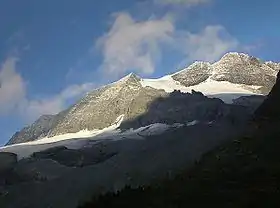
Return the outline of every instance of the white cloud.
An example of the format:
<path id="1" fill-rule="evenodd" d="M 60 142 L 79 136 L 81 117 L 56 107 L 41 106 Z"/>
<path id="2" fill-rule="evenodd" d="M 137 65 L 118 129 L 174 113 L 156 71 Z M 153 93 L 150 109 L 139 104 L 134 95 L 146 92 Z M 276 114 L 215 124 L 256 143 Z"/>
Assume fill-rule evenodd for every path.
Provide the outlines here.
<path id="1" fill-rule="evenodd" d="M 183 6 L 181 5 L 189 7 L 198 5 L 208 3 L 211 1 L 209 0 L 154 0 L 154 2 L 158 4 L 169 5 L 176 5 Z"/>
<path id="2" fill-rule="evenodd" d="M 97 86 L 93 83 L 83 83 L 85 84 L 77 85 L 71 85 L 66 88 L 60 93 L 60 97 L 64 99 L 73 99 L 71 98 L 79 97 L 80 95 L 85 93 L 88 92 L 96 87 Z"/>
<path id="3" fill-rule="evenodd" d="M 241 46 L 237 39 L 231 36 L 223 26 L 219 25 L 211 25 L 205 27 L 201 32 L 195 33 L 185 32 L 183 36 L 178 39 L 182 39 L 179 41 L 180 45 L 179 46 L 186 55 L 188 60 L 191 61 L 197 60 L 208 61 L 212 62 L 218 59 L 227 52 L 229 51 L 238 49 Z"/>
<path id="4" fill-rule="evenodd" d="M 26 83 L 20 74 L 16 70 L 16 64 L 18 59 L 14 57 L 10 57 L 5 60 L 0 69 L 0 115 L 5 115 L 11 113 L 11 112 L 18 113 L 25 119 L 31 121 L 44 114 L 54 114 L 59 112 L 65 108 L 68 100 L 77 98 L 89 91 L 93 89 L 95 85 L 91 83 L 87 83 L 79 85 L 71 85 L 62 90 L 59 94 L 45 98 L 37 99 L 28 99 L 26 95 Z"/>
<path id="5" fill-rule="evenodd" d="M 151 19 L 139 22 L 134 20 L 128 13 L 118 13 L 116 18 L 109 32 L 98 40 L 97 45 L 102 47 L 104 59 L 101 69 L 105 74 L 118 77 L 129 71 L 136 71 L 142 74 L 151 74 L 154 72 L 156 59 L 159 59 L 160 55 L 160 42 L 167 42 L 171 40 L 171 35 L 174 31 L 174 27 L 171 21 L 166 19 Z"/>
<path id="6" fill-rule="evenodd" d="M 59 112 L 64 109 L 64 100 L 59 98 L 60 97 L 55 97 L 51 98 L 42 99 L 34 100 L 24 100 L 22 104 L 21 106 L 20 104 L 20 113 L 23 118 L 27 121 L 33 121 L 37 118 L 42 115 L 48 115 L 55 114 Z"/>
<path id="7" fill-rule="evenodd" d="M 141 74 L 152 74 L 155 70 L 155 65 L 159 59 L 157 59 L 161 54 L 161 43 L 169 44 L 169 47 L 175 47 L 179 52 L 183 53 L 187 57 L 183 61 L 186 65 L 197 60 L 213 62 L 218 59 L 227 52 L 238 49 L 240 46 L 238 40 L 231 36 L 223 26 L 219 25 L 211 25 L 207 26 L 197 33 L 193 33 L 186 30 L 178 30 L 172 20 L 164 18 L 159 20 L 150 19 L 146 21 L 136 22 L 127 12 L 118 14 L 109 32 L 98 40 L 97 45 L 101 46 L 104 58 L 101 69 L 103 74 L 113 76 L 119 77 L 124 75 L 131 71 L 135 71 Z M 196 1 L 188 1 L 193 3 Z"/>
<path id="8" fill-rule="evenodd" d="M 26 86 L 24 81 L 20 74 L 19 75 L 16 71 L 16 64 L 18 60 L 18 59 L 14 57 L 10 57 L 5 60 L 0 69 L 0 115 L 6 114 L 8 113 L 15 108 L 16 108 L 25 97 L 26 90 Z"/>

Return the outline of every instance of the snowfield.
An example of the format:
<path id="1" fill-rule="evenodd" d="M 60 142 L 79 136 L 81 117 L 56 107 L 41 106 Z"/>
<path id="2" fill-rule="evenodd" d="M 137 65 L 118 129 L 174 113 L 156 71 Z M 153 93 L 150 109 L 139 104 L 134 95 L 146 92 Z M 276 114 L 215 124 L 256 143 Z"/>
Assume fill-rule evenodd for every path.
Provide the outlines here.
<path id="1" fill-rule="evenodd" d="M 84 130 L 74 133 L 69 133 L 52 137 L 48 137 L 42 138 L 38 140 L 22 143 L 5 146 L 0 148 L 0 152 L 11 152 L 17 154 L 19 159 L 30 156 L 32 153 L 45 150 L 49 148 L 50 148 L 58 146 L 65 146 L 71 149 L 77 149 L 81 148 L 85 145 L 85 141 L 90 138 L 91 139 L 92 139 L 96 136 L 104 133 L 105 134 L 113 131 L 118 128 L 123 120 L 124 116 L 125 115 L 120 115 L 116 120 L 114 124 L 101 130 L 91 130 L 93 131 Z"/>
<path id="2" fill-rule="evenodd" d="M 230 104 L 234 101 L 233 100 L 242 96 L 254 95 L 257 93 L 252 93 L 252 92 L 246 89 L 244 89 L 243 85 L 239 84 L 235 84 L 225 81 L 217 81 L 210 79 L 210 78 L 203 82 L 197 85 L 189 87 L 186 87 L 182 85 L 178 82 L 173 79 L 171 74 L 158 79 L 142 79 L 140 84 L 144 87 L 151 87 L 157 89 L 161 89 L 168 93 L 170 93 L 174 91 L 175 90 L 179 90 L 184 93 L 189 93 L 193 90 L 197 91 L 202 92 L 205 96 L 214 98 L 219 98 L 225 102 L 226 103 Z M 261 87 L 262 86 L 247 86 L 253 89 L 257 89 Z"/>
<path id="3" fill-rule="evenodd" d="M 56 136 L 52 137 L 47 137 L 34 141 L 5 146 L 0 148 L 0 152 L 11 152 L 17 154 L 19 160 L 30 156 L 35 152 L 39 152 L 47 149 L 60 146 L 64 146 L 70 149 L 79 149 L 88 146 L 92 145 L 92 142 L 96 142 L 104 140 L 110 140 L 135 139 L 144 139 L 145 136 L 159 135 L 171 128 L 179 128 L 185 126 L 189 126 L 194 125 L 198 123 L 197 121 L 193 121 L 185 124 L 176 123 L 172 125 L 169 125 L 161 123 L 157 123 L 136 129 L 130 129 L 123 132 L 118 128 L 123 120 L 124 116 L 123 114 L 117 118 L 115 123 L 108 127 L 101 130 L 91 130 L 93 131 L 83 130 L 76 133 L 70 133 Z"/>

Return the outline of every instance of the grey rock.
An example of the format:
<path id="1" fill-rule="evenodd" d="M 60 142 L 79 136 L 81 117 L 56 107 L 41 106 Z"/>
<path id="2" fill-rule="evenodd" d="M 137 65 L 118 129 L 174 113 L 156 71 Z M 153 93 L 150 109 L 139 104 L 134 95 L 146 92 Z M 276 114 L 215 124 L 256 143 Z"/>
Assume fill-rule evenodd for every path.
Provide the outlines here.
<path id="1" fill-rule="evenodd" d="M 244 106 L 250 109 L 251 114 L 252 113 L 263 103 L 266 98 L 266 96 L 258 95 L 254 95 L 250 96 L 243 96 L 239 98 L 233 100 L 233 104 L 236 105 Z"/>
<path id="2" fill-rule="evenodd" d="M 38 139 L 42 137 L 47 136 L 49 132 L 57 123 L 59 119 L 63 114 L 64 116 L 64 112 L 63 112 L 58 115 L 60 116 L 54 115 L 43 115 L 30 126 L 24 128 L 20 131 L 15 133 L 6 145 L 17 144 L 15 143 L 20 143 L 37 140 Z"/>
<path id="3" fill-rule="evenodd" d="M 62 165 L 69 167 L 83 167 L 99 163 L 104 161 L 112 157 L 118 153 L 116 152 L 105 152 L 103 148 L 98 148 L 98 146 L 96 146 L 85 148 L 78 149 L 76 150 L 67 148 L 62 146 L 63 147 L 56 147 L 48 149 L 44 151 L 33 153 L 32 157 L 38 160 L 45 159 L 50 159 L 55 161 Z"/>
<path id="4" fill-rule="evenodd" d="M 276 71 L 277 72 L 279 72 L 280 70 L 280 63 L 277 63 L 270 61 L 263 63 L 265 64 Z"/>
<path id="5" fill-rule="evenodd" d="M 187 93 L 182 93 L 178 91 L 174 91 L 166 97 L 161 97 L 155 100 L 150 104 L 146 113 L 139 116 L 130 120 L 127 120 L 122 123 L 120 127 L 122 129 L 138 128 L 149 125 L 155 123 L 164 123 L 168 124 L 181 123 L 185 123 L 197 120 L 202 122 L 206 122 L 220 119 L 227 116 L 231 110 L 232 106 L 224 103 L 220 100 L 215 98 L 211 99 L 207 97 L 200 93 L 193 91 L 193 94 Z"/>
<path id="6" fill-rule="evenodd" d="M 172 78 L 176 81 L 180 82 L 183 85 L 187 87 L 196 85 L 208 79 L 212 74 L 212 70 L 213 70 L 210 63 L 204 62 L 195 62 L 195 63 L 191 65 L 186 69 L 173 75 Z"/>
<path id="7" fill-rule="evenodd" d="M 59 120 L 58 124 L 52 129 L 50 131 L 49 135 L 56 135 L 66 133 L 77 132 L 83 129 L 93 130 L 94 129 L 102 129 L 111 125 L 115 121 L 117 117 L 123 114 L 125 116 L 125 120 L 137 117 L 137 116 L 146 112 L 149 103 L 161 96 L 168 95 L 164 91 L 160 91 L 152 88 L 147 87 L 145 88 L 141 86 L 140 79 L 135 75 L 130 73 L 130 75 L 117 82 L 103 88 L 97 91 L 90 93 L 78 103 L 70 108 L 66 116 Z"/>
<path id="8" fill-rule="evenodd" d="M 11 169 L 14 167 L 17 162 L 17 155 L 13 153 L 5 152 L 0 152 L 0 173 Z"/>
<path id="9" fill-rule="evenodd" d="M 216 72 L 212 78 L 213 80 L 220 81 L 226 81 L 237 84 L 261 86 L 261 88 L 254 91 L 263 94 L 268 94 L 272 88 L 276 81 L 277 71 L 280 69 L 272 64 L 268 65 L 262 62 L 258 59 L 249 55 L 240 53 L 229 53 L 223 56 L 221 60 L 213 64 L 214 71 Z"/>

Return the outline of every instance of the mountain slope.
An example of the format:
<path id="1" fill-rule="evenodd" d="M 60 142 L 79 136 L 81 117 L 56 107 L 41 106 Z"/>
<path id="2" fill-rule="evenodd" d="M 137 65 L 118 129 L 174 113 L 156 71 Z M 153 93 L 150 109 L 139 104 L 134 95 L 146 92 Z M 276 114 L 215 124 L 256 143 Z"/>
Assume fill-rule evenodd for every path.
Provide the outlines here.
<path id="1" fill-rule="evenodd" d="M 13 168 L 13 174 L 9 174 L 5 180 L 9 182 L 4 187 L 0 187 L 2 191 L 2 196 L 0 190 L 0 207 L 20 207 L 24 204 L 27 207 L 33 208 L 42 207 L 51 207 L 56 208 L 65 207 L 74 208 L 81 202 L 88 200 L 92 193 L 98 194 L 110 191 L 114 191 L 122 189 L 124 185 L 129 184 L 135 187 L 143 184 L 147 184 L 156 178 L 161 178 L 167 175 L 173 175 L 182 168 L 191 166 L 194 162 L 200 158 L 201 154 L 210 150 L 219 144 L 228 140 L 242 132 L 245 120 L 235 122 L 225 118 L 225 120 L 219 120 L 211 122 L 192 122 L 182 125 L 178 124 L 166 129 L 159 134 L 149 133 L 146 131 L 158 131 L 159 123 L 155 129 L 147 127 L 139 131 L 133 132 L 131 136 L 125 132 L 115 135 L 108 134 L 87 139 L 73 138 L 72 142 L 83 142 L 78 149 L 60 147 L 51 149 L 38 153 L 32 154 L 30 158 L 26 158 L 19 161 Z M 27 144 L 17 144 L 30 150 Z M 5 148 L 11 148 L 14 146 L 8 146 Z"/>
<path id="2" fill-rule="evenodd" d="M 268 134 L 260 136 L 255 136 L 251 138 L 242 138 L 237 140 L 233 143 L 221 147 L 210 153 L 206 154 L 194 168 L 184 170 L 173 179 L 169 180 L 158 181 L 153 184 L 135 189 L 128 187 L 115 194 L 109 193 L 98 198 L 93 198 L 91 202 L 85 204 L 80 207 L 87 208 L 94 207 L 98 208 L 105 207 L 114 207 L 121 204 L 124 207 L 189 207 L 204 207 L 210 204 L 216 207 L 279 207 L 280 204 L 279 199 L 280 176 L 279 157 L 279 150 L 280 146 L 279 141 L 279 131 L 270 132 Z"/>
<path id="3" fill-rule="evenodd" d="M 211 99 L 198 92 L 193 91 L 192 93 L 182 93 L 178 91 L 174 91 L 167 96 L 160 97 L 154 100 L 146 106 L 145 112 L 126 120 L 123 119 L 131 112 L 139 112 L 139 106 L 144 100 L 144 105 L 146 102 L 143 96 L 136 97 L 131 104 L 127 105 L 129 111 L 119 116 L 107 127 L 100 130 L 95 129 L 63 134 L 64 133 L 51 137 L 46 137 L 33 141 L 18 144 L 10 145 L 0 148 L 0 152 L 12 152 L 18 155 L 19 159 L 30 156 L 33 152 L 46 150 L 46 149 L 59 146 L 65 146 L 73 149 L 78 149 L 89 143 L 93 140 L 109 139 L 113 140 L 133 138 L 145 137 L 145 133 L 151 126 L 158 127 L 153 130 L 155 132 L 163 132 L 173 126 L 188 126 L 192 123 L 196 124 L 200 123 L 209 124 L 215 122 L 224 123 L 230 125 L 240 124 L 245 122 L 250 116 L 252 111 L 250 106 L 245 107 L 237 105 L 231 105 L 223 103 L 220 99 Z"/>
<path id="4" fill-rule="evenodd" d="M 130 74 L 118 81 L 95 90 L 89 93 L 82 99 L 74 105 L 62 112 L 54 116 L 42 117 L 29 127 L 25 127 L 22 131 L 16 133 L 7 144 L 12 144 L 36 140 L 47 136 L 51 137 L 68 133 L 73 133 L 85 130 L 91 130 L 102 129 L 112 124 L 118 116 L 124 115 L 124 121 L 132 120 L 146 113 L 148 106 L 157 99 L 166 97 L 175 90 L 179 90 L 185 93 L 191 93 L 192 90 L 199 91 L 209 97 L 219 98 L 228 103 L 233 103 L 233 100 L 243 96 L 258 94 L 266 94 L 271 88 L 275 82 L 276 78 L 276 74 L 280 69 L 280 64 L 269 62 L 262 63 L 257 59 L 244 54 L 232 53 L 228 53 L 219 61 L 213 64 L 202 62 L 196 62 L 187 68 L 174 74 L 157 79 L 142 79 L 134 74 Z M 160 120 L 146 119 L 145 126 L 151 124 L 151 122 L 163 122 Z"/>
<path id="5" fill-rule="evenodd" d="M 143 88 L 140 83 L 140 79 L 134 74 L 130 74 L 117 82 L 93 92 L 89 94 L 79 102 L 70 108 L 66 116 L 59 120 L 58 124 L 51 130 L 49 135 L 52 136 L 60 134 L 77 132 L 84 129 L 92 130 L 95 129 L 102 129 L 112 124 L 119 115 L 124 115 L 126 120 L 133 118 L 145 112 L 149 103 L 156 98 L 168 95 L 162 91 L 158 91 L 151 88 Z"/>
<path id="6" fill-rule="evenodd" d="M 45 123 L 41 128 L 41 119 L 37 120 L 34 124 L 29 127 L 27 127 L 12 137 L 8 144 L 13 144 L 25 141 L 30 141 L 45 137 L 46 136 L 53 136 L 68 133 L 74 133 L 83 130 L 91 130 L 102 129 L 109 126 L 121 115 L 125 115 L 125 119 L 129 119 L 137 116 L 145 112 L 149 103 L 158 97 L 167 96 L 168 93 L 150 88 L 144 88 L 141 86 L 139 78 L 135 74 L 131 74 L 116 82 L 108 85 L 89 93 L 76 104 L 72 106 L 63 112 L 56 115 L 52 118 L 55 122 L 50 121 Z M 33 136 L 33 132 L 37 133 Z M 44 131 L 41 130 L 42 127 Z"/>
<path id="7" fill-rule="evenodd" d="M 23 128 L 21 131 L 15 133 L 12 137 L 7 144 L 8 145 L 14 144 L 17 143 L 21 143 L 35 140 L 41 137 L 44 137 L 48 135 L 50 130 L 57 124 L 59 116 L 53 115 L 43 115 L 30 126 L 28 127 Z M 61 115 L 65 113 L 63 112 L 59 114 Z"/>
<path id="8" fill-rule="evenodd" d="M 237 137 L 234 141 L 223 145 L 207 154 L 196 164 L 194 168 L 184 170 L 173 179 L 169 179 L 157 181 L 148 186 L 143 186 L 136 189 L 128 187 L 117 193 L 108 193 L 98 198 L 94 197 L 92 201 L 80 206 L 84 208 L 95 207 L 114 207 L 118 205 L 125 207 L 203 207 L 211 205 L 217 207 L 279 207 L 280 203 L 279 199 L 280 177 L 279 153 L 280 145 L 279 139 L 280 135 L 279 125 L 280 121 L 279 106 L 280 82 L 279 78 L 265 102 L 260 106 L 255 115 L 255 119 L 249 127 L 250 131 L 242 137 Z"/>

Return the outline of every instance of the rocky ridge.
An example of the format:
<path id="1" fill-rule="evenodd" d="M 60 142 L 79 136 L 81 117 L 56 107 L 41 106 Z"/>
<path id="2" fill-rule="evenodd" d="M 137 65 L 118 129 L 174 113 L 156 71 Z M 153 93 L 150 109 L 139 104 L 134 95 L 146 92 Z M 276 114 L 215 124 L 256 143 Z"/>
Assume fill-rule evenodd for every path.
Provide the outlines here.
<path id="1" fill-rule="evenodd" d="M 132 126 L 139 127 L 142 125 L 148 125 L 154 122 L 174 122 L 179 120 L 179 115 L 170 118 L 167 111 L 162 112 L 156 111 L 156 107 L 153 107 L 153 113 L 148 112 L 149 106 L 155 106 L 154 102 L 158 103 L 158 100 L 171 96 L 163 90 L 141 85 L 141 78 L 132 73 L 118 81 L 95 90 L 89 93 L 82 99 L 74 105 L 59 114 L 52 116 L 43 116 L 30 126 L 16 133 L 7 144 L 12 144 L 31 141 L 48 136 L 53 136 L 68 133 L 73 133 L 87 129 L 89 130 L 105 128 L 112 124 L 118 116 L 123 115 L 125 121 L 136 120 Z M 276 80 L 276 75 L 280 68 L 280 64 L 271 62 L 262 62 L 258 59 L 245 54 L 233 53 L 228 53 L 222 57 L 220 61 L 212 64 L 205 62 L 196 62 L 187 68 L 172 75 L 171 76 L 174 80 L 183 86 L 195 86 L 208 80 L 212 80 L 220 82 L 225 81 L 236 84 L 239 84 L 253 92 L 261 94 L 266 94 L 272 87 Z M 166 105 L 162 109 L 174 112 L 178 109 L 182 109 L 187 106 L 197 112 L 190 104 L 180 107 L 176 106 L 175 100 L 180 98 L 173 97 L 173 101 L 169 101 L 170 104 Z M 186 114 L 181 119 L 189 120 L 196 119 L 197 114 L 191 115 L 186 110 Z M 207 102 L 199 106 L 205 106 L 200 108 L 209 109 L 209 102 L 205 99 L 200 99 Z M 194 100 L 189 99 L 187 103 L 190 103 Z M 140 117 L 145 114 L 145 119 Z M 211 103 L 220 103 L 216 101 Z"/>
<path id="2" fill-rule="evenodd" d="M 174 80 L 179 82 L 186 87 L 193 86 L 207 80 L 208 79 L 218 81 L 226 81 L 231 83 L 244 85 L 244 88 L 248 88 L 254 92 L 261 94 L 268 94 L 275 83 L 277 74 L 280 69 L 280 63 L 268 62 L 263 62 L 257 58 L 246 54 L 242 53 L 231 52 L 226 54 L 218 61 L 212 64 L 205 62 L 196 62 L 185 69 L 171 76 Z"/>

